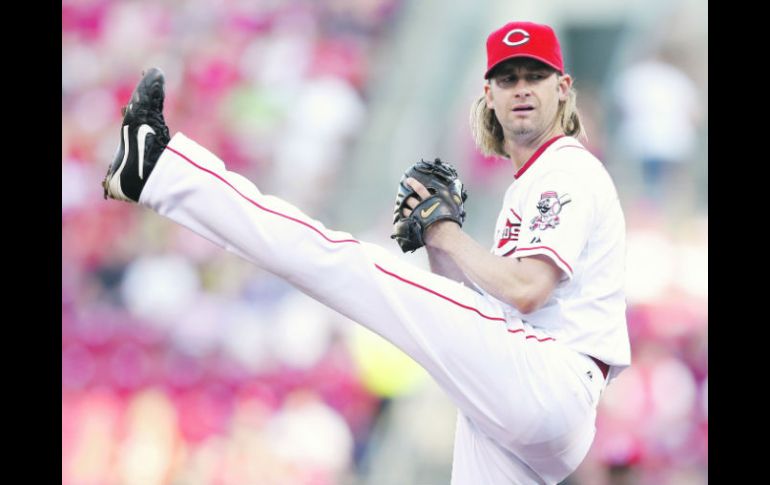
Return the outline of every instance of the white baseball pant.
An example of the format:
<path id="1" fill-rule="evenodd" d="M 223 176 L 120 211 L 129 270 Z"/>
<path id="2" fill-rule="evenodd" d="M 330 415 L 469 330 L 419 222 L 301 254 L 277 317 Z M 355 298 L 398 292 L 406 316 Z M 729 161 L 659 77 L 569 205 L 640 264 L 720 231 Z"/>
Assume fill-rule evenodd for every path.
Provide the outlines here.
<path id="1" fill-rule="evenodd" d="M 592 360 L 571 350 L 516 318 L 507 317 L 502 306 L 457 282 L 406 263 L 378 246 L 358 240 L 347 233 L 329 229 L 280 198 L 262 194 L 252 182 L 229 170 L 217 156 L 178 132 L 160 157 L 141 194 L 140 203 L 235 254 L 284 279 L 308 295 L 387 339 L 425 368 L 459 409 L 452 478 L 452 485 L 527 483 L 556 483 L 574 471 L 584 457 L 593 441 L 596 404 L 603 385 L 600 371 Z M 588 379 L 588 370 L 599 378 Z"/>

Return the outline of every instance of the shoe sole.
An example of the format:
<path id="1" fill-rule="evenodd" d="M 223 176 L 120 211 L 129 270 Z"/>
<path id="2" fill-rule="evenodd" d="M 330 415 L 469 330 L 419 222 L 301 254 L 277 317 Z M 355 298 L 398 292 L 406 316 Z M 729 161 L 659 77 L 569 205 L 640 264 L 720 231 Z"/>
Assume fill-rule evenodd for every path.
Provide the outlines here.
<path id="1" fill-rule="evenodd" d="M 103 185 L 106 191 L 105 198 L 108 195 L 115 199 L 136 202 L 125 195 L 120 182 L 122 172 L 126 165 L 129 155 L 130 146 L 129 135 L 129 126 L 126 121 L 133 113 L 133 107 L 141 101 L 142 93 L 148 93 L 153 85 L 159 81 L 163 90 L 164 79 L 164 75 L 162 71 L 156 68 L 151 68 L 145 72 L 133 92 L 123 118 L 121 137 L 121 143 L 111 166 L 114 167 L 121 152 L 123 153 L 122 160 L 115 171 L 109 170 L 108 175 Z M 139 154 L 139 175 L 142 179 L 143 158 L 144 154 L 143 151 Z M 151 134 L 155 134 L 154 130 L 150 129 Z"/>

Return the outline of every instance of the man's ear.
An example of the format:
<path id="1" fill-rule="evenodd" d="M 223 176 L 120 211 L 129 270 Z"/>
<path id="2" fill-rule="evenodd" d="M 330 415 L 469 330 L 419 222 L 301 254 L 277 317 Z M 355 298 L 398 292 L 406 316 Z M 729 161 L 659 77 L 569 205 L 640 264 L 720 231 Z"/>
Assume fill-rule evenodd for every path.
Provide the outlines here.
<path id="1" fill-rule="evenodd" d="M 489 109 L 494 109 L 492 93 L 490 84 L 488 82 L 484 84 L 484 92 L 486 100 L 486 107 Z"/>
<path id="2" fill-rule="evenodd" d="M 563 75 L 560 75 L 558 85 L 557 87 L 559 92 L 559 100 L 563 102 L 567 100 L 570 89 L 572 85 L 573 80 L 571 76 L 567 74 Z"/>

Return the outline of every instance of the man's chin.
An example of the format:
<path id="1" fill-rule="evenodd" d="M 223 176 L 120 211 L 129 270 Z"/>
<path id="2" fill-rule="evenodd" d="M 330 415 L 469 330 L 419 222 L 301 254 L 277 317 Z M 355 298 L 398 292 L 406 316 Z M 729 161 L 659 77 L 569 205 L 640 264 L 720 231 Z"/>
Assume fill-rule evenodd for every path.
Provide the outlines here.
<path id="1" fill-rule="evenodd" d="M 516 127 L 512 132 L 515 137 L 526 137 L 533 134 L 534 130 L 530 127 Z"/>

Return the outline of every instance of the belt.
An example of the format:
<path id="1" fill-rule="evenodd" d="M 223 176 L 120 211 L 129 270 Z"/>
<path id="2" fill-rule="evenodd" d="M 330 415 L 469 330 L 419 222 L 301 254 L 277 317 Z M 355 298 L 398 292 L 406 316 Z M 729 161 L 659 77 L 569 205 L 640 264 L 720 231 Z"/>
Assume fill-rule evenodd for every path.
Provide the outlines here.
<path id="1" fill-rule="evenodd" d="M 595 358 L 591 356 L 589 356 L 597 365 L 601 371 L 604 378 L 606 381 L 609 369 L 609 365 L 600 360 Z"/>

